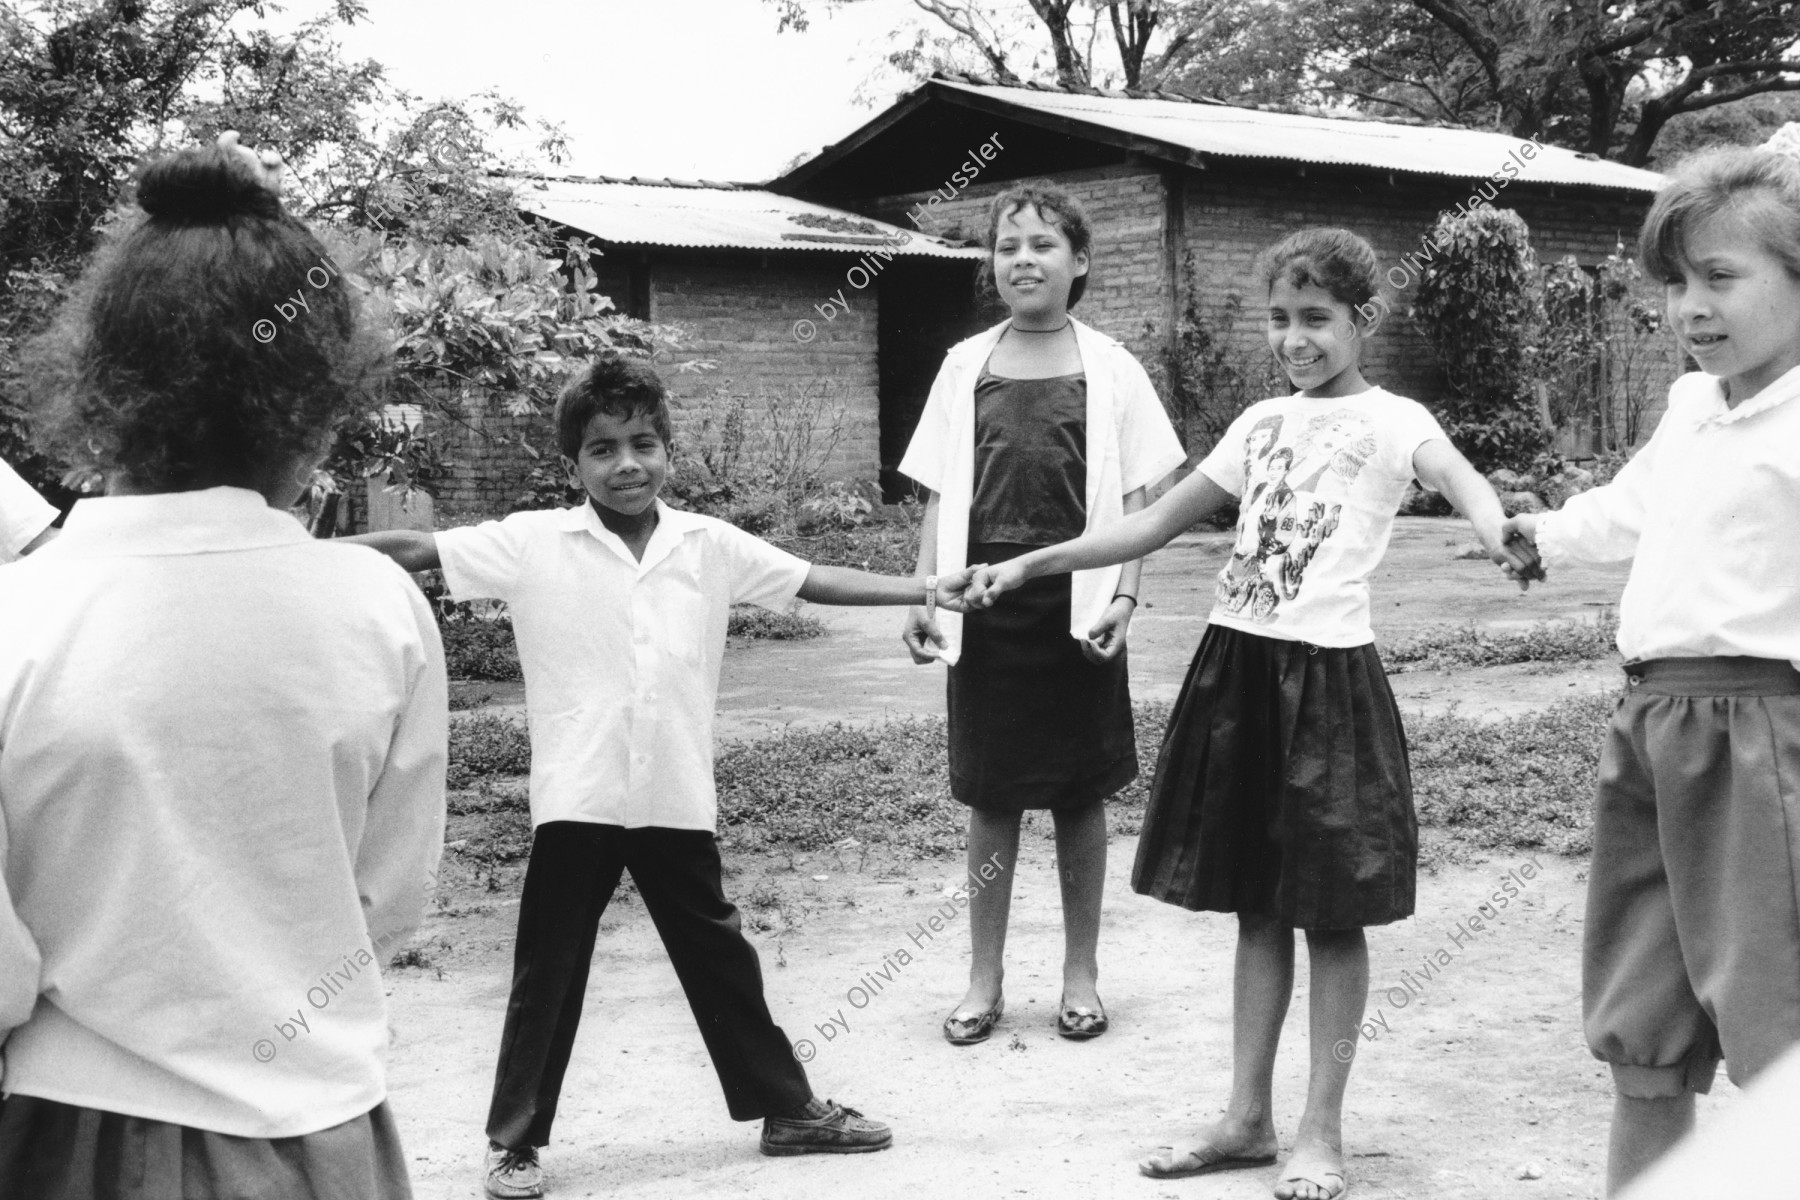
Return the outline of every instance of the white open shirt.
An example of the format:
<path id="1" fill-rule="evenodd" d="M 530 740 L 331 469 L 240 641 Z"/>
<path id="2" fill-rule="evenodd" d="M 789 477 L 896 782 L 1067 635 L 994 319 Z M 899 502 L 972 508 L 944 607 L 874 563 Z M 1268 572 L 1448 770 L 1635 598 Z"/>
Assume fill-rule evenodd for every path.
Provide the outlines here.
<path id="1" fill-rule="evenodd" d="M 526 684 L 531 746 L 530 801 L 533 825 L 562 821 L 713 831 L 716 827 L 712 729 L 730 607 L 734 602 L 785 607 L 804 583 L 810 564 L 718 519 L 671 509 L 657 501 L 659 519 L 640 562 L 587 504 L 567 509 L 529 512 L 435 535 L 446 584 L 458 600 L 494 598 L 508 603 Z"/>
<path id="2" fill-rule="evenodd" d="M 386 1009 L 379 970 L 418 921 L 443 840 L 447 697 L 442 649 L 428 604 L 401 569 L 369 548 L 311 539 L 296 520 L 247 489 L 221 489 L 78 501 L 59 539 L 0 573 L 0 1010 L 5 1091 L 245 1137 L 272 1138 L 313 1133 L 366 1113 L 385 1098 Z"/>

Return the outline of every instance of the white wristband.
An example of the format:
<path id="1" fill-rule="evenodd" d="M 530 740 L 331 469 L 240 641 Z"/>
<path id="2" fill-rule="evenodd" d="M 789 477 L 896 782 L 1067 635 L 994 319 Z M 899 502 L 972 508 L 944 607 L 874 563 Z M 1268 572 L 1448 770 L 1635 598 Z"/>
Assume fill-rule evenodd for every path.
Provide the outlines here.
<path id="1" fill-rule="evenodd" d="M 925 585 L 925 604 L 928 620 L 935 620 L 936 596 L 938 575 L 931 575 L 926 578 Z"/>

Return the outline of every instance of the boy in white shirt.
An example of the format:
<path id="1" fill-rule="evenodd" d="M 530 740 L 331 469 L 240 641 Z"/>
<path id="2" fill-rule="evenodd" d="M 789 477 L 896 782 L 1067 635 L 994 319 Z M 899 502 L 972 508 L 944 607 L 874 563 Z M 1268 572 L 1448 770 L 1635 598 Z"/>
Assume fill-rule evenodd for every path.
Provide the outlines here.
<path id="1" fill-rule="evenodd" d="M 58 531 L 52 523 L 58 515 L 57 509 L 51 505 L 4 461 L 0 459 L 0 563 L 13 560 L 31 552 L 51 540 Z"/>
<path id="2" fill-rule="evenodd" d="M 1800 164 L 1768 153 L 1733 149 L 1706 156 L 1683 168 L 1653 204 L 1639 242 L 1648 275 L 1665 280 L 1670 325 L 1702 370 L 1677 379 L 1655 435 L 1610 484 L 1571 498 L 1556 514 L 1512 517 L 1508 532 L 1535 540 L 1546 562 L 1633 560 L 1620 606 L 1619 648 L 1626 661 L 1627 691 L 1612 721 L 1601 760 L 1584 950 L 1584 1022 L 1592 1053 L 1612 1065 L 1616 1095 L 1609 1160 L 1608 1193 L 1624 1188 L 1694 1124 L 1694 1093 L 1709 1090 L 1721 1057 L 1733 1082 L 1746 1084 L 1800 1038 L 1800 593 L 1800 183 Z"/>
<path id="3" fill-rule="evenodd" d="M 537 1149 L 547 1143 L 579 1016 L 597 925 L 623 870 L 629 869 L 680 977 L 736 1120 L 765 1119 L 761 1148 L 768 1154 L 876 1152 L 892 1143 L 888 1128 L 840 1105 L 816 1100 L 787 1038 L 767 1013 L 758 959 L 721 887 L 712 763 L 712 722 L 730 604 L 744 601 L 779 608 L 794 598 L 832 604 L 957 604 L 970 572 L 921 581 L 809 564 L 721 521 L 668 508 L 656 498 L 667 474 L 670 428 L 664 386 L 647 363 L 610 353 L 581 372 L 560 395 L 554 416 L 564 464 L 591 500 L 578 508 L 520 513 L 478 526 L 435 533 L 392 531 L 360 536 L 413 572 L 440 566 L 457 599 L 494 598 L 508 602 L 526 682 L 532 754 L 530 793 L 535 835 L 521 902 L 514 976 L 488 1124 L 487 1191 L 504 1200 L 543 1194 Z"/>

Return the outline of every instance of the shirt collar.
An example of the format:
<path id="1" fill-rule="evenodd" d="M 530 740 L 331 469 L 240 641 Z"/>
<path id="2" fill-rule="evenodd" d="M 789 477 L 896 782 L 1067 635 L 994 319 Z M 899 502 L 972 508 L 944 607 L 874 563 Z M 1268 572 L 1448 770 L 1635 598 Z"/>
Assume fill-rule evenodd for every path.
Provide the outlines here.
<path id="1" fill-rule="evenodd" d="M 63 534 L 33 556 L 41 558 L 181 555 L 249 550 L 310 541 L 310 536 L 294 515 L 270 507 L 263 494 L 234 486 L 191 491 L 83 498 L 76 503 L 65 522 Z"/>
<path id="2" fill-rule="evenodd" d="M 646 546 L 642 562 L 636 559 L 620 537 L 604 526 L 590 501 L 562 510 L 561 529 L 568 532 L 587 532 L 641 573 L 654 565 L 674 549 L 687 534 L 702 528 L 703 521 L 698 515 L 671 508 L 658 498 L 655 502 L 659 520 Z"/>
<path id="3" fill-rule="evenodd" d="M 1800 392 L 1800 367 L 1796 367 L 1778 378 L 1753 397 L 1732 408 L 1727 405 L 1724 380 L 1713 376 L 1705 376 L 1707 383 L 1707 404 L 1701 416 L 1701 424 L 1725 425 L 1744 420 L 1778 406 Z"/>

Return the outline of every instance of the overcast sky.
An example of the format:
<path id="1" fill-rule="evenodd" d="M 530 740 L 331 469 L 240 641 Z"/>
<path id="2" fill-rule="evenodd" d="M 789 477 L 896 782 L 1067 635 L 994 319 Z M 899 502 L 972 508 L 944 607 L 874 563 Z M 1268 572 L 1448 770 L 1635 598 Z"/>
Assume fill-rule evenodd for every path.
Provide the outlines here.
<path id="1" fill-rule="evenodd" d="M 529 115 L 561 121 L 568 133 L 574 160 L 559 169 L 578 173 L 760 181 L 772 177 L 794 156 L 841 138 L 879 110 L 853 105 L 851 96 L 887 53 L 887 32 L 922 15 L 908 0 L 868 0 L 830 17 L 818 17 L 806 34 L 776 34 L 777 10 L 759 0 L 368 0 L 370 22 L 339 33 L 347 58 L 374 58 L 387 68 L 392 83 L 430 98 L 457 97 L 493 87 L 524 105 Z M 288 20 L 328 12 L 328 0 L 289 0 Z"/>

